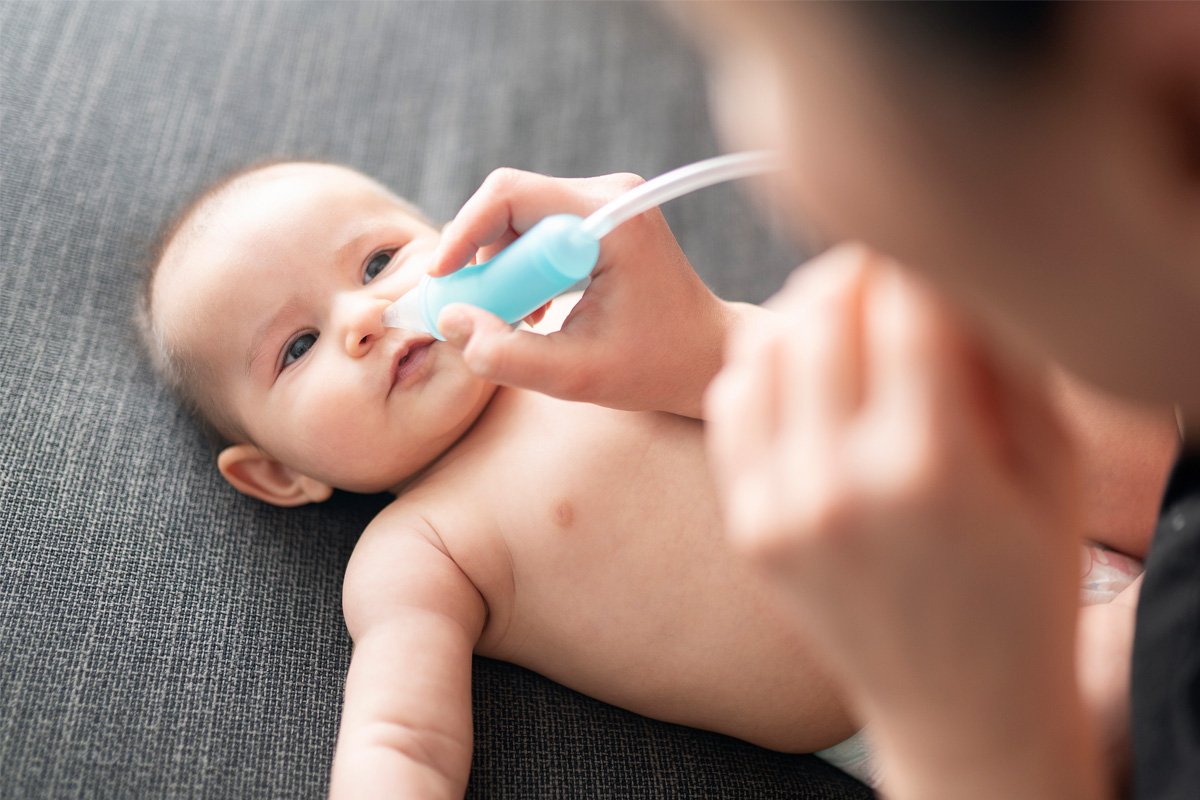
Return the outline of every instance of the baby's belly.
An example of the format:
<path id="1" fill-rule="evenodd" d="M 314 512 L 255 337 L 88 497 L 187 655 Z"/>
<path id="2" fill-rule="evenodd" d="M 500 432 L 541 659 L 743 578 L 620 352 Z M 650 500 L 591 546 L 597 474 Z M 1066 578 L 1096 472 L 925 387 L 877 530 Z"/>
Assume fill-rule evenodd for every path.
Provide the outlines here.
<path id="1" fill-rule="evenodd" d="M 513 565 L 513 595 L 502 638 L 479 652 L 520 664 L 589 695 L 648 716 L 725 733 L 776 749 L 801 752 L 827 747 L 853 733 L 827 678 L 815 667 L 804 642 L 759 574 L 727 550 L 704 452 L 700 423 L 666 417 L 641 417 L 636 425 L 606 411 L 561 452 L 585 455 L 563 461 L 548 457 L 523 478 L 539 489 L 517 506 L 503 532 Z"/>

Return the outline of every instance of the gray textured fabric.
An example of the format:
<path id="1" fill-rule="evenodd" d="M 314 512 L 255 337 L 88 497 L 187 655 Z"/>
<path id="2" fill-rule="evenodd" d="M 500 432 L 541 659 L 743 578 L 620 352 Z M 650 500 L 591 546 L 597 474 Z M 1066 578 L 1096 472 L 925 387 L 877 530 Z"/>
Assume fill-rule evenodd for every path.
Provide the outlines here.
<path id="1" fill-rule="evenodd" d="M 646 6 L 573 4 L 4 3 L 0 7 L 0 647 L 0 797 L 317 797 L 325 792 L 350 644 L 340 614 L 340 578 L 358 533 L 385 500 L 340 494 L 323 506 L 284 512 L 238 496 L 222 484 L 200 432 L 155 381 L 136 345 L 130 315 L 146 246 L 174 210 L 206 183 L 238 166 L 272 156 L 321 158 L 350 164 L 380 178 L 439 218 L 448 218 L 494 166 L 510 165 L 566 176 L 626 170 L 650 174 L 715 153 L 696 63 Z M 598 703 L 513 666 L 476 660 L 477 755 L 470 794 L 482 797 L 588 796 L 859 797 L 869 793 L 811 757 L 777 755 L 722 737 L 654 722 Z M 774 242 L 728 186 L 681 200 L 666 213 L 704 278 L 726 297 L 760 300 L 776 287 L 797 256 Z"/>

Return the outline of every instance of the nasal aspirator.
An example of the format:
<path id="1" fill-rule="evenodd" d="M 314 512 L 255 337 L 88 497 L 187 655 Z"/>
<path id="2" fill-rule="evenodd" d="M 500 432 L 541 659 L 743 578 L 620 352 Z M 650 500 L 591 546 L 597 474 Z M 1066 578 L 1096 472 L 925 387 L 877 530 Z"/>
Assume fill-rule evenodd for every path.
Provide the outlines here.
<path id="1" fill-rule="evenodd" d="M 675 169 L 626 192 L 584 219 L 573 214 L 558 214 L 544 218 L 491 260 L 439 278 L 424 276 L 418 284 L 383 312 L 383 325 L 428 333 L 444 340 L 437 328 L 438 315 L 446 305 L 461 301 L 487 310 L 513 325 L 590 275 L 598 260 L 600 239 L 622 223 L 651 208 L 688 193 L 716 184 L 778 169 L 778 158 L 774 153 L 748 152 L 716 157 Z"/>

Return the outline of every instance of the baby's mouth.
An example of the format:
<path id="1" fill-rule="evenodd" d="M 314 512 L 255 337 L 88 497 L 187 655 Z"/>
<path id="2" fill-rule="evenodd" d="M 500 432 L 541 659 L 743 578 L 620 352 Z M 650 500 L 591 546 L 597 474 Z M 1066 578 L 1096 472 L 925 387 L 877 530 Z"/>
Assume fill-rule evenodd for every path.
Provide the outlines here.
<path id="1" fill-rule="evenodd" d="M 425 341 L 415 342 L 407 348 L 400 351 L 400 356 L 395 367 L 392 388 L 403 385 L 418 373 L 427 357 L 434 340 L 430 339 Z"/>

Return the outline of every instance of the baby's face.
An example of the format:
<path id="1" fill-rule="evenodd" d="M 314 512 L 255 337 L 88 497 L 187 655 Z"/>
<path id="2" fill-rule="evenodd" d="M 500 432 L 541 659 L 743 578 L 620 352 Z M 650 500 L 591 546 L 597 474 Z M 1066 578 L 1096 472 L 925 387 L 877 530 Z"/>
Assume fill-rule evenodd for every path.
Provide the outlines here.
<path id="1" fill-rule="evenodd" d="M 367 492 L 390 489 L 436 458 L 469 428 L 495 389 L 468 371 L 457 350 L 426 334 L 382 327 L 381 314 L 385 307 L 415 285 L 440 237 L 437 231 L 405 210 L 357 172 L 327 165 L 286 164 L 250 176 L 248 184 L 225 199 L 195 237 L 170 248 L 154 286 L 154 313 L 168 340 L 185 348 L 189 361 L 200 361 L 215 375 L 217 396 L 229 415 L 261 450 L 303 475 L 338 488 Z"/>

